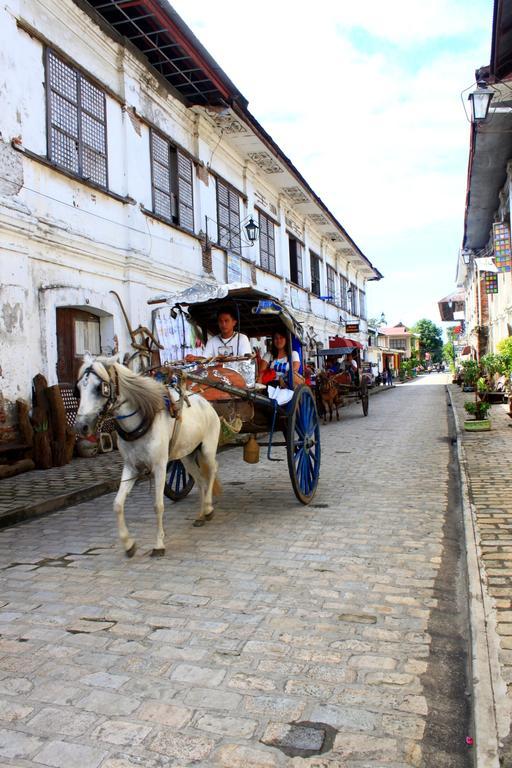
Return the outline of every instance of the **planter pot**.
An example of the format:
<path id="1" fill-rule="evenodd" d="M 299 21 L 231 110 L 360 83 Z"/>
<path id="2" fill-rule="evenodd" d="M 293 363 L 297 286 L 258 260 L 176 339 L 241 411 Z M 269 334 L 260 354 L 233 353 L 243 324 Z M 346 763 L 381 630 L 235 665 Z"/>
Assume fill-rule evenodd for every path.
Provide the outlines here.
<path id="1" fill-rule="evenodd" d="M 486 392 L 479 394 L 480 398 L 483 402 L 487 402 L 493 404 L 499 404 L 504 402 L 504 394 L 500 392 Z"/>
<path id="2" fill-rule="evenodd" d="M 490 419 L 484 419 L 482 420 L 470 420 L 464 421 L 464 430 L 474 432 L 485 431 L 490 431 L 491 427 L 491 423 Z"/>

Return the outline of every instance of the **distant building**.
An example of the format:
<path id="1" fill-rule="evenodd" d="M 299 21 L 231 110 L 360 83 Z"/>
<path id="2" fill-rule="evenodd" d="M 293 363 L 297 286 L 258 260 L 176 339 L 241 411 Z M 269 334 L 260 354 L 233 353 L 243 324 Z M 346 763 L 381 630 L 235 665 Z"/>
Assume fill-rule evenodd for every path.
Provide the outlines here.
<path id="1" fill-rule="evenodd" d="M 396 326 L 386 327 L 382 327 L 378 329 L 378 336 L 379 346 L 389 351 L 382 352 L 382 361 L 384 370 L 389 366 L 395 370 L 399 369 L 401 360 L 409 359 L 415 354 L 419 354 L 419 337 L 400 322 Z"/>

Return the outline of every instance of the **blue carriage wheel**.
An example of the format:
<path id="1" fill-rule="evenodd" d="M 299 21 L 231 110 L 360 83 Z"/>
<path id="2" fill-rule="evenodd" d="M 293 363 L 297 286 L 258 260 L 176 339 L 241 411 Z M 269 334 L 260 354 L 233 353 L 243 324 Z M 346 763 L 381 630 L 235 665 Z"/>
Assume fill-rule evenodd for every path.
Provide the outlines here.
<path id="1" fill-rule="evenodd" d="M 319 478 L 321 454 L 320 441 L 320 427 L 314 395 L 309 387 L 305 385 L 301 385 L 296 389 L 288 411 L 287 434 L 287 455 L 290 478 L 295 495 L 303 504 L 309 504 L 315 495 Z"/>
<path id="2" fill-rule="evenodd" d="M 174 501 L 178 501 L 186 497 L 191 491 L 194 484 L 194 479 L 186 470 L 183 464 L 180 460 L 174 460 L 168 462 L 166 470 L 166 480 L 164 488 L 164 492 L 167 497 Z"/>

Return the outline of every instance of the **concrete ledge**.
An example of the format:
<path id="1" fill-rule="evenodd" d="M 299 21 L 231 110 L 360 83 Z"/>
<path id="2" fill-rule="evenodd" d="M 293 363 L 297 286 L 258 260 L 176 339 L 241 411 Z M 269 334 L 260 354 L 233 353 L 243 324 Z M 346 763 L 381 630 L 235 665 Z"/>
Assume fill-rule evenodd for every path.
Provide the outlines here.
<path id="1" fill-rule="evenodd" d="M 25 505 L 8 511 L 0 515 L 0 529 L 25 521 L 40 517 L 76 504 L 93 499 L 102 495 L 115 491 L 119 486 L 119 478 L 99 482 L 94 485 L 85 487 L 41 501 L 37 501 L 30 505 Z"/>
<path id="2" fill-rule="evenodd" d="M 461 427 L 449 387 L 446 388 L 452 409 L 457 436 L 457 456 L 458 460 L 466 555 L 469 605 L 473 707 L 473 716 L 475 740 L 475 764 L 477 768 L 500 768 L 498 745 L 498 730 L 495 695 L 501 683 L 497 644 L 495 637 L 493 613 L 490 599 L 485 588 L 480 567 L 478 536 L 475 523 L 475 514 L 470 500 L 467 465 L 461 435 Z"/>

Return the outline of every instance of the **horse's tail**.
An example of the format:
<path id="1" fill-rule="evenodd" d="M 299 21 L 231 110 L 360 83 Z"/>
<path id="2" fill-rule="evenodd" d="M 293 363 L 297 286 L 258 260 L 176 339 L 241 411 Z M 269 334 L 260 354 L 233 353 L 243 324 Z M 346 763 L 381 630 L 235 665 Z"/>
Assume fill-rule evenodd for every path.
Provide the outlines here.
<path id="1" fill-rule="evenodd" d="M 212 492 L 213 496 L 217 497 L 221 495 L 223 491 L 222 485 L 218 479 L 217 472 L 213 484 Z M 201 460 L 201 455 L 199 452 L 198 462 L 201 473 L 204 478 L 208 478 L 208 467 L 207 463 Z"/>

